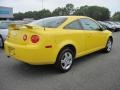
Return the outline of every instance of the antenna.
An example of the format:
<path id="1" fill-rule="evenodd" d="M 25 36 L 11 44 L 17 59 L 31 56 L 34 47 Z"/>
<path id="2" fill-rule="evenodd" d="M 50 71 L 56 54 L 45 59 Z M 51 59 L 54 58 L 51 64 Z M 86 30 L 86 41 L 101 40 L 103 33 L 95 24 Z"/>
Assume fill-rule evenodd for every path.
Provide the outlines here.
<path id="1" fill-rule="evenodd" d="M 43 0 L 42 1 L 42 11 L 43 9 Z"/>
<path id="2" fill-rule="evenodd" d="M 43 4 L 44 4 L 43 0 L 42 1 L 42 10 L 44 10 Z M 43 19 L 43 27 L 45 31 L 44 21 Z M 43 11 L 43 15 L 44 17 L 44 13 Z"/>

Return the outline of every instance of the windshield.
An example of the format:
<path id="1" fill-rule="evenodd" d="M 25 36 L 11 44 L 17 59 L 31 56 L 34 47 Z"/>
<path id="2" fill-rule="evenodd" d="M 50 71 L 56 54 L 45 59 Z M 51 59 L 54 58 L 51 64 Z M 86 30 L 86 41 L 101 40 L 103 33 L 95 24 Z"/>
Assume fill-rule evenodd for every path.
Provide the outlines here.
<path id="1" fill-rule="evenodd" d="M 62 24 L 63 23 L 64 23 L 67 18 L 68 17 L 61 16 L 57 16 L 59 17 L 54 17 L 46 18 L 35 21 L 29 24 L 31 25 L 35 25 L 45 27 L 51 28 L 55 28 Z"/>
<path id="2" fill-rule="evenodd" d="M 11 23 L 9 22 L 0 22 L 0 29 L 7 29 L 9 24 Z"/>

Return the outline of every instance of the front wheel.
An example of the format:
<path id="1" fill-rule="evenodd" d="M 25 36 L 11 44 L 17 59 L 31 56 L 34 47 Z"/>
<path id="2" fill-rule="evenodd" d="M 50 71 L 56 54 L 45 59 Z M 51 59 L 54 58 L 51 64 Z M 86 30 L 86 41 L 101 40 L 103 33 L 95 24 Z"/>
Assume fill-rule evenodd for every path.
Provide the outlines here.
<path id="1" fill-rule="evenodd" d="M 62 72 L 66 72 L 70 70 L 72 66 L 74 57 L 72 50 L 68 48 L 66 48 L 61 51 L 60 52 L 58 56 L 55 64 L 57 68 L 58 69 Z"/>
<path id="2" fill-rule="evenodd" d="M 104 47 L 104 52 L 106 52 L 106 53 L 110 52 L 112 48 L 112 44 L 113 42 L 111 38 L 109 38 L 107 42 L 105 49 Z"/>

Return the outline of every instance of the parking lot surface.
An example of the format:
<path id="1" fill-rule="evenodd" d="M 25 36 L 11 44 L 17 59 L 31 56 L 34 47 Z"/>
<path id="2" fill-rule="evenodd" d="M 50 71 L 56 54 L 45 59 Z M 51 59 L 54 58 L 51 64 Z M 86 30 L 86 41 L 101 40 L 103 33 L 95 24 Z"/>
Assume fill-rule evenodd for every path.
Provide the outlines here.
<path id="1" fill-rule="evenodd" d="M 0 50 L 0 90 L 120 90 L 120 32 L 117 32 L 113 33 L 113 35 L 114 39 L 113 48 L 111 52 L 107 54 L 106 53 L 98 52 L 93 53 L 84 57 L 82 57 L 76 60 L 72 68 L 69 72 L 65 73 L 60 73 L 55 70 L 52 65 L 42 66 L 33 66 L 22 63 L 11 58 L 7 58 L 5 55 L 3 50 Z"/>

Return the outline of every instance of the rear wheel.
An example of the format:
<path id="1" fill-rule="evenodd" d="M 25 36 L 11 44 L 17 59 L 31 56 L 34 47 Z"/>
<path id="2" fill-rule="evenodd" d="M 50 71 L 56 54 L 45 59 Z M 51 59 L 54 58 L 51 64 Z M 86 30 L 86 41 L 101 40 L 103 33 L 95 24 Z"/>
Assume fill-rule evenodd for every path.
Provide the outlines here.
<path id="1" fill-rule="evenodd" d="M 74 55 L 71 49 L 67 48 L 66 48 L 62 50 L 61 50 L 58 56 L 55 64 L 57 68 L 58 69 L 62 72 L 66 72 L 70 70 L 72 66 L 74 57 Z"/>
<path id="2" fill-rule="evenodd" d="M 106 52 L 106 53 L 110 52 L 112 48 L 112 44 L 113 42 L 111 38 L 109 38 L 107 42 L 105 49 L 104 47 L 104 52 Z"/>
<path id="3" fill-rule="evenodd" d="M 0 36 L 0 48 L 3 48 L 4 46 L 3 38 Z"/>

